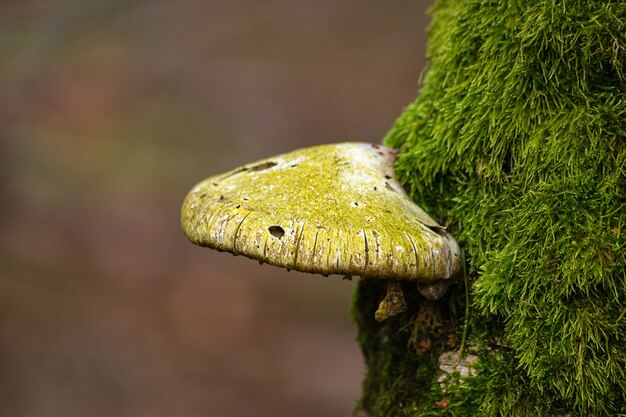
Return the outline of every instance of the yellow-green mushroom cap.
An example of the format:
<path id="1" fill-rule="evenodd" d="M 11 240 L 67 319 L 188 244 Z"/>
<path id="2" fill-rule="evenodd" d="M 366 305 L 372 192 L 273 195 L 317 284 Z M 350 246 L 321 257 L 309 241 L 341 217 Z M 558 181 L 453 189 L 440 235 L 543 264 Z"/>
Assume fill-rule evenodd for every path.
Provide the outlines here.
<path id="1" fill-rule="evenodd" d="M 242 255 L 270 264 L 309 273 L 351 275 L 385 279 L 410 280 L 425 283 L 453 278 L 461 271 L 460 248 L 452 237 L 407 196 L 394 174 L 393 167 L 396 151 L 380 145 L 363 143 L 341 143 L 305 148 L 259 161 L 207 179 L 196 185 L 185 198 L 182 209 L 182 228 L 187 237 L 198 245 Z"/>

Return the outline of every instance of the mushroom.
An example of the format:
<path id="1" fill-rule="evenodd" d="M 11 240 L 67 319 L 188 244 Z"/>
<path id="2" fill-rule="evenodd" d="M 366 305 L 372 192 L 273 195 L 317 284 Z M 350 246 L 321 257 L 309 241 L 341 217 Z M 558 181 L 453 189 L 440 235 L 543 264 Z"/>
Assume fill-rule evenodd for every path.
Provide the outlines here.
<path id="1" fill-rule="evenodd" d="M 273 265 L 310 273 L 356 276 L 389 280 L 386 292 L 374 317 L 380 321 L 407 310 L 399 281 L 415 281 L 423 297 L 436 301 L 444 295 L 450 284 L 461 273 L 461 259 L 459 246 L 452 236 L 409 198 L 394 175 L 393 165 L 397 152 L 381 145 L 364 143 L 340 143 L 310 147 L 262 160 L 204 180 L 195 186 L 185 198 L 182 208 L 182 228 L 187 237 L 195 244 L 244 256 Z"/>

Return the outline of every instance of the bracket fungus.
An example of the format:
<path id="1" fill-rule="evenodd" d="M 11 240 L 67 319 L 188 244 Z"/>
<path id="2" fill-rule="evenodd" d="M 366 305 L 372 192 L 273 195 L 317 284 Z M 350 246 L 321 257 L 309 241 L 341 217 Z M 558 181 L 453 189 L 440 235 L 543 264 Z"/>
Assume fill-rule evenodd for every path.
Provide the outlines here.
<path id="1" fill-rule="evenodd" d="M 185 198 L 182 209 L 182 228 L 187 237 L 195 244 L 246 256 L 269 264 L 305 272 L 385 279 L 390 281 L 375 317 L 379 321 L 404 311 L 407 307 L 398 280 L 415 281 L 424 297 L 435 300 L 443 296 L 452 280 L 461 273 L 461 258 L 459 246 L 452 236 L 409 198 L 394 175 L 393 162 L 397 155 L 396 151 L 377 144 L 359 143 L 340 143 L 305 148 L 259 161 L 207 179 L 196 185 Z"/>

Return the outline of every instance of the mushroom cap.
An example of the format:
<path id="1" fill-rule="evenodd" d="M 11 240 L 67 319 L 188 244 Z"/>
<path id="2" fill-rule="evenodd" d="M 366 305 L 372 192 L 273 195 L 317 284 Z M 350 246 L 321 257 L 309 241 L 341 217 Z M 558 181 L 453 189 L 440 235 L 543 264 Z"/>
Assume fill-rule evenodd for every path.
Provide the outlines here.
<path id="1" fill-rule="evenodd" d="M 182 209 L 182 228 L 187 237 L 195 244 L 242 255 L 274 265 L 310 273 L 335 274 L 428 282 L 455 277 L 460 271 L 460 249 L 453 237 L 409 198 L 394 175 L 393 164 L 397 154 L 394 150 L 376 144 L 360 143 L 340 143 L 305 148 L 259 161 L 207 179 L 196 185 L 185 198 Z"/>

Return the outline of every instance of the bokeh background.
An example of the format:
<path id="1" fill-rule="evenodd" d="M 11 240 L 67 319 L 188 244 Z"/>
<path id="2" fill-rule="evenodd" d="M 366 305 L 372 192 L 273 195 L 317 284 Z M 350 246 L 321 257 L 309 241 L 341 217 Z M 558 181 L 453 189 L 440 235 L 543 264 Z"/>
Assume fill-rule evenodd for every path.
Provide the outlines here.
<path id="1" fill-rule="evenodd" d="M 348 416 L 358 398 L 364 369 L 349 311 L 354 282 L 292 272 L 192 246 L 179 231 L 179 208 L 186 191 L 203 178 L 255 160 L 303 146 L 349 140 L 379 142 L 403 107 L 414 99 L 423 62 L 428 2 L 416 0 L 229 1 L 113 0 L 1 0 L 0 15 L 0 415 L 16 417 L 158 416 Z"/>

